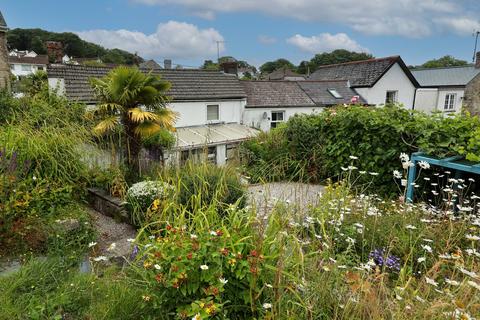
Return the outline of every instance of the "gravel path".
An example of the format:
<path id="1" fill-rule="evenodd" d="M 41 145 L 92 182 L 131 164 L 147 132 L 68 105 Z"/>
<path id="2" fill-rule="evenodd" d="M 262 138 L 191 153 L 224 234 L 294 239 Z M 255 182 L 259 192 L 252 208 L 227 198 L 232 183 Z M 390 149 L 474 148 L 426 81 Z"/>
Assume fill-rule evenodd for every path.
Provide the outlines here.
<path id="1" fill-rule="evenodd" d="M 278 202 L 283 202 L 288 205 L 295 206 L 301 211 L 307 208 L 308 205 L 315 205 L 325 186 L 290 182 L 276 182 L 266 184 L 252 185 L 248 187 L 250 204 L 257 206 L 260 215 L 267 215 Z"/>
<path id="2" fill-rule="evenodd" d="M 136 238 L 137 233 L 134 227 L 126 223 L 118 222 L 112 218 L 104 215 L 92 209 L 89 209 L 89 213 L 92 218 L 93 223 L 98 233 L 97 244 L 95 250 L 96 256 L 105 256 L 109 258 L 115 258 L 128 257 L 131 252 L 132 243 L 126 240 Z M 115 245 L 111 246 L 113 242 Z"/>

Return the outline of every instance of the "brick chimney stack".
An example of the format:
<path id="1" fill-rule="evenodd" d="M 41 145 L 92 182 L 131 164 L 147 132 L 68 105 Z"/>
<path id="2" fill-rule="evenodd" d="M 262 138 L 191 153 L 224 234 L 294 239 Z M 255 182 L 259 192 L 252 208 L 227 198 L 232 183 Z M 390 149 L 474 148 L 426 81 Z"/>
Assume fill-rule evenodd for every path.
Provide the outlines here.
<path id="1" fill-rule="evenodd" d="M 46 41 L 46 44 L 47 54 L 51 63 L 62 63 L 62 59 L 64 55 L 63 50 L 63 46 L 61 42 L 53 41 Z"/>
<path id="2" fill-rule="evenodd" d="M 0 13 L 0 89 L 10 90 L 10 75 L 11 77 L 10 69 L 8 61 L 8 55 L 6 35 L 8 28 L 6 23 L 1 12 Z"/>
<path id="3" fill-rule="evenodd" d="M 475 68 L 480 68 L 480 52 L 479 50 L 476 54 L 476 57 Z"/>

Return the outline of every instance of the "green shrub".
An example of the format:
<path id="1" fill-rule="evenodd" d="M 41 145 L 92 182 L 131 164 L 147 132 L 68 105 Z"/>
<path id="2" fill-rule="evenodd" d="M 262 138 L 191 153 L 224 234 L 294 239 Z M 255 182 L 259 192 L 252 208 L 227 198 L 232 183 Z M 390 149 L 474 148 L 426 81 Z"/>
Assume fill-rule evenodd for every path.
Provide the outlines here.
<path id="1" fill-rule="evenodd" d="M 431 116 L 394 106 L 388 106 L 381 108 L 371 108 L 356 106 L 348 106 L 329 109 L 317 115 L 297 115 L 290 119 L 283 128 L 260 136 L 243 144 L 242 148 L 246 166 L 246 173 L 253 176 L 254 181 L 265 180 L 269 181 L 284 179 L 317 182 L 330 178 L 340 178 L 343 172 L 342 167 L 354 166 L 366 174 L 358 178 L 360 183 L 371 186 L 371 191 L 385 195 L 393 195 L 398 190 L 391 180 L 392 172 L 398 168 L 398 156 L 402 153 L 410 154 L 418 150 L 434 156 L 444 157 L 462 153 L 474 161 L 479 154 L 478 134 L 475 133 L 480 124 L 480 119 L 466 115 L 445 116 L 436 114 Z M 351 156 L 358 158 L 353 161 Z"/>

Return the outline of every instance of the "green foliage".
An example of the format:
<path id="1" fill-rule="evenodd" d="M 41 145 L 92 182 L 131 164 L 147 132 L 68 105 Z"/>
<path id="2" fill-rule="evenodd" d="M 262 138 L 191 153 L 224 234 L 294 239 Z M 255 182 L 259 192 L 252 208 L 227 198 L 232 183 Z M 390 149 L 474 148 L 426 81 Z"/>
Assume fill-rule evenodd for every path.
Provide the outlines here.
<path id="1" fill-rule="evenodd" d="M 251 310 L 256 310 L 255 301 L 260 293 L 261 284 L 258 279 L 263 270 L 263 257 L 255 248 L 255 244 L 251 238 L 248 225 L 243 231 L 230 233 L 226 228 L 192 234 L 183 229 L 178 229 L 169 225 L 164 229 L 160 230 L 155 240 L 144 241 L 138 254 L 139 260 L 143 265 L 138 270 L 142 278 L 148 281 L 147 291 L 152 303 L 165 314 L 174 315 L 178 318 L 191 318 L 198 314 L 203 318 L 207 318 L 222 314 L 235 318 L 243 318 L 252 316 Z M 252 308 L 246 307 L 253 304 Z"/>
<path id="2" fill-rule="evenodd" d="M 336 64 L 354 61 L 358 61 L 371 59 L 374 57 L 368 53 L 359 52 L 361 53 L 346 50 L 344 49 L 338 49 L 331 52 L 326 52 L 317 54 L 309 61 L 302 61 L 298 67 L 296 71 L 302 74 L 307 74 L 308 71 L 313 72 L 320 66 L 325 65 Z"/>
<path id="3" fill-rule="evenodd" d="M 232 167 L 219 167 L 208 163 L 196 164 L 192 162 L 188 162 L 184 167 L 167 169 L 163 174 L 162 179 L 167 182 L 176 187 L 175 200 L 184 207 L 189 212 L 194 215 L 196 210 L 209 207 L 214 208 L 221 214 L 231 205 L 238 203 L 238 207 L 243 207 L 246 202 L 245 198 L 246 194 L 245 189 L 240 180 L 237 172 Z"/>
<path id="4" fill-rule="evenodd" d="M 51 32 L 40 29 L 25 29 L 18 28 L 7 31 L 7 41 L 10 47 L 20 50 L 32 50 L 39 54 L 47 54 L 45 43 L 47 41 L 58 41 L 63 44 L 64 52 L 71 57 L 82 58 L 99 58 L 106 63 L 124 64 L 131 65 L 143 62 L 143 59 L 134 54 L 118 49 L 106 49 L 96 44 L 84 41 L 74 33 L 67 32 L 61 33 Z"/>
<path id="5" fill-rule="evenodd" d="M 393 106 L 381 108 L 369 108 L 350 106 L 331 109 L 318 115 L 299 115 L 290 119 L 284 128 L 260 136 L 243 144 L 242 148 L 246 164 L 246 172 L 255 182 L 264 179 L 268 181 L 287 179 L 316 182 L 331 178 L 339 178 L 343 172 L 342 168 L 352 164 L 351 155 L 361 159 L 353 164 L 366 173 L 359 181 L 370 185 L 375 193 L 391 195 L 397 192 L 396 186 L 392 182 L 392 172 L 398 168 L 398 156 L 403 152 L 409 154 L 419 150 L 434 156 L 443 157 L 459 154 L 468 155 L 469 159 L 475 159 L 475 153 L 478 157 L 478 148 L 474 145 L 477 140 L 475 133 L 480 124 L 480 119 L 466 115 L 457 115 L 453 117 L 438 115 L 429 116 Z"/>
<path id="6" fill-rule="evenodd" d="M 268 74 L 276 70 L 285 68 L 290 70 L 295 71 L 296 67 L 289 61 L 286 59 L 281 58 L 274 61 L 270 61 L 265 63 L 261 66 L 260 67 L 260 72 L 264 75 Z"/>
<path id="7" fill-rule="evenodd" d="M 108 192 L 111 196 L 116 197 L 123 199 L 125 198 L 128 186 L 125 180 L 125 170 L 121 167 L 115 166 L 111 166 L 105 169 L 97 167 L 91 168 L 89 171 L 88 185 L 91 187 L 102 189 Z"/>
<path id="8" fill-rule="evenodd" d="M 69 205 L 82 196 L 87 172 L 83 157 L 82 146 L 89 143 L 90 137 L 83 117 L 84 109 L 82 105 L 68 103 L 65 99 L 49 93 L 47 88 L 41 88 L 38 92 L 21 99 L 16 99 L 8 95 L 2 95 L 1 105 L 6 111 L 1 119 L 0 134 L 0 224 L 2 251 L 17 250 L 27 250 L 42 251 L 47 246 L 52 219 L 64 207 Z"/>
<path id="9" fill-rule="evenodd" d="M 463 66 L 467 66 L 468 62 L 464 60 L 457 59 L 452 56 L 448 55 L 447 55 L 440 58 L 430 60 L 421 65 L 420 68 L 435 68 L 448 67 Z"/>
<path id="10" fill-rule="evenodd" d="M 219 62 L 220 64 L 226 62 L 232 61 L 236 61 L 238 65 L 239 68 L 250 68 L 255 74 L 257 71 L 256 67 L 251 65 L 247 62 L 242 60 L 238 60 L 235 58 L 231 56 L 222 56 L 224 57 L 220 57 Z M 205 60 L 204 63 L 201 68 L 207 70 L 219 70 L 219 64 L 211 60 Z"/>
<path id="11" fill-rule="evenodd" d="M 31 96 L 33 96 L 39 93 L 43 90 L 48 90 L 48 79 L 46 71 L 38 71 L 25 77 L 19 80 L 17 86 L 17 91 L 25 94 Z"/>

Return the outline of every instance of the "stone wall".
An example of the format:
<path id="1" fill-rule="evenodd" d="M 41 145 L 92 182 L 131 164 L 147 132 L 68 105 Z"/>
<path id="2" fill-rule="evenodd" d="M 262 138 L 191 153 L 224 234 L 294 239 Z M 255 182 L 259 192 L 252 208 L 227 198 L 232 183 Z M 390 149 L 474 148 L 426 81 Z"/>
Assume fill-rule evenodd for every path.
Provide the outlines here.
<path id="1" fill-rule="evenodd" d="M 5 89 L 10 90 L 10 78 L 11 74 L 10 71 L 10 67 L 8 63 L 8 55 L 6 39 L 6 34 L 4 31 L 0 31 L 0 89 Z"/>
<path id="2" fill-rule="evenodd" d="M 480 74 L 479 74 L 467 84 L 465 91 L 464 98 L 464 102 L 463 102 L 465 110 L 469 112 L 474 115 L 480 115 Z"/>

